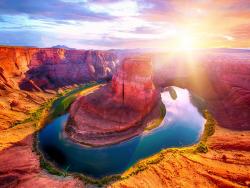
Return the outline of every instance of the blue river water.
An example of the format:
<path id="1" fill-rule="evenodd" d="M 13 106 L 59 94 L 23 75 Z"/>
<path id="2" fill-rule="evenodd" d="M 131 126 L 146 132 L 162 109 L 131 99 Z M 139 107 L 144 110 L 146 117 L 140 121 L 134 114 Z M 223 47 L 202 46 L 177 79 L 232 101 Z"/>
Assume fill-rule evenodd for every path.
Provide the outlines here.
<path id="1" fill-rule="evenodd" d="M 38 133 L 39 147 L 46 159 L 51 161 L 60 168 L 72 172 L 78 172 L 92 177 L 99 178 L 110 175 L 121 173 L 130 167 L 138 161 L 161 151 L 162 149 L 174 147 L 181 147 L 197 143 L 203 131 L 205 120 L 194 105 L 190 101 L 190 95 L 188 90 L 175 87 L 174 88 L 177 94 L 177 99 L 172 99 L 168 91 L 164 92 L 161 95 L 162 100 L 166 107 L 166 114 L 160 126 L 139 136 L 133 138 L 127 141 L 109 146 L 99 148 L 83 146 L 72 142 L 63 134 L 63 130 L 68 117 L 68 114 L 63 115 L 55 119 L 42 130 Z"/>

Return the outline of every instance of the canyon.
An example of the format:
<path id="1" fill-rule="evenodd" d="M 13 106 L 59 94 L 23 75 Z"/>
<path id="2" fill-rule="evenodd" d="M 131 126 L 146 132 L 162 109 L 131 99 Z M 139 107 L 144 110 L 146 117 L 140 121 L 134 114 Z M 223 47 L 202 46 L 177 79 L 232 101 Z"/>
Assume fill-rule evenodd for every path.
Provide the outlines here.
<path id="1" fill-rule="evenodd" d="M 184 55 L 177 55 L 167 59 L 165 63 L 156 60 L 154 78 L 154 83 L 160 87 L 164 87 L 170 85 L 175 85 L 181 87 L 187 88 L 203 98 L 207 102 L 208 108 L 212 113 L 221 126 L 228 128 L 242 130 L 250 130 L 250 107 L 249 109 L 250 102 L 250 54 L 244 51 L 237 50 L 239 51 L 234 53 L 222 52 L 200 52 L 190 58 L 190 54 Z M 160 58 L 164 60 L 164 57 Z M 184 57 L 185 61 L 182 61 Z"/>
<path id="2" fill-rule="evenodd" d="M 128 139 L 142 133 L 149 122 L 161 118 L 161 106 L 165 106 L 160 101 L 160 93 L 156 90 L 152 81 L 152 63 L 150 58 L 144 57 L 135 57 L 133 58 L 125 58 L 120 64 L 120 66 L 112 78 L 112 83 L 104 86 L 89 95 L 80 97 L 73 103 L 70 109 L 70 116 L 68 124 L 65 129 L 70 138 L 76 142 L 93 146 L 102 146 L 117 143 Z"/>
<path id="3" fill-rule="evenodd" d="M 41 91 L 51 89 L 55 89 L 59 87 L 91 81 L 110 78 L 117 64 L 117 57 L 112 53 L 102 51 L 84 50 L 68 50 L 57 48 L 45 48 L 41 49 L 37 48 L 5 47 L 0 47 L 1 59 L 1 67 L 0 71 L 1 79 L 1 87 L 8 87 L 32 91 Z"/>
<path id="4" fill-rule="evenodd" d="M 138 92 L 145 91 L 145 87 L 149 89 L 148 95 L 144 95 L 150 99 L 158 100 L 159 95 L 157 93 L 162 88 L 173 85 L 186 88 L 200 96 L 206 101 L 208 110 L 212 113 L 218 124 L 213 135 L 206 141 L 209 148 L 208 153 L 186 153 L 179 151 L 163 151 L 163 160 L 156 164 L 151 164 L 144 170 L 126 179 L 111 183 L 109 187 L 209 187 L 246 187 L 250 185 L 250 102 L 250 53 L 238 51 L 234 53 L 211 51 L 198 53 L 195 57 L 188 54 L 184 55 L 162 54 L 151 54 L 153 69 L 151 73 L 146 65 L 146 72 L 138 70 L 137 65 L 132 65 L 127 61 L 128 67 L 121 67 L 114 52 L 104 51 L 69 50 L 53 48 L 42 49 L 36 48 L 8 47 L 0 47 L 0 115 L 1 119 L 0 126 L 0 187 L 25 187 L 35 184 L 38 188 L 48 184 L 52 187 L 86 187 L 83 182 L 74 177 L 60 178 L 50 175 L 39 166 L 39 158 L 32 149 L 32 135 L 44 126 L 28 122 L 15 126 L 16 121 L 21 121 L 29 117 L 30 112 L 38 108 L 45 102 L 54 97 L 63 90 L 78 84 L 95 80 L 109 79 L 114 75 L 111 83 L 99 89 L 99 91 L 80 98 L 72 105 L 70 110 L 74 118 L 80 118 L 86 112 L 82 110 L 78 113 L 77 103 L 87 106 L 88 110 L 103 121 L 103 116 L 109 120 L 114 117 L 112 109 L 105 114 L 106 110 L 117 104 L 126 104 L 138 107 L 135 111 L 142 113 L 138 116 L 130 115 L 131 119 L 122 118 L 118 121 L 125 119 L 124 129 L 128 129 L 136 123 L 134 119 L 138 120 L 152 109 L 155 102 L 148 102 L 149 109 L 144 109 L 146 102 L 136 96 Z M 125 89 L 128 82 L 127 90 L 123 90 L 124 69 L 128 70 L 124 72 L 136 71 L 128 75 L 133 75 L 131 83 L 135 80 L 134 76 L 138 79 L 135 85 L 142 80 L 143 84 L 139 84 L 139 89 L 135 90 L 127 77 L 125 81 Z M 141 79 L 140 75 L 151 75 L 153 80 Z M 136 105 L 132 99 L 136 98 L 140 102 Z M 131 137 L 125 137 L 115 141 L 118 142 Z M 138 63 L 139 69 L 144 66 Z M 100 130 L 100 123 L 97 123 L 98 129 Z M 118 132 L 122 127 L 116 127 Z M 109 105 L 104 105 L 105 100 Z M 93 121 L 89 118 L 89 123 Z"/>

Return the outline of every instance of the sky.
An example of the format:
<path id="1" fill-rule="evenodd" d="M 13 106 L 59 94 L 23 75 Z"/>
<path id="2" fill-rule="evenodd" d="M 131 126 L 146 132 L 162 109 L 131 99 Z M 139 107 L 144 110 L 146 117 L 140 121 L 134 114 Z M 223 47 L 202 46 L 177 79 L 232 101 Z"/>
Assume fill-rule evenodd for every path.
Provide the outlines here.
<path id="1" fill-rule="evenodd" d="M 231 48 L 250 48 L 250 0 L 136 0 L 71 0 L 0 0 L 0 45 L 32 46 L 43 47 L 49 47 L 57 45 L 64 45 L 75 48 L 84 49 L 147 48 L 164 49 L 171 49 L 212 48 L 226 47 Z"/>

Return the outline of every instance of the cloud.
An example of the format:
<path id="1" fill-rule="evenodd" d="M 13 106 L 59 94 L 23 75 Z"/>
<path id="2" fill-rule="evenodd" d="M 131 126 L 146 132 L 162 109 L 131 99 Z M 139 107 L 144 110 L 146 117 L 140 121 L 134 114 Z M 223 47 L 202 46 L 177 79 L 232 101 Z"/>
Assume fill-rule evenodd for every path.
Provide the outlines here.
<path id="1" fill-rule="evenodd" d="M 250 38 L 250 24 L 241 24 L 243 25 L 239 25 L 231 29 L 231 35 L 235 36 L 233 37 L 235 38 L 245 40 L 249 40 Z"/>
<path id="2" fill-rule="evenodd" d="M 71 47 L 84 48 L 121 48 L 157 47 L 171 47 L 171 41 L 175 41 L 179 37 L 189 37 L 194 38 L 201 43 L 207 43 L 199 46 L 214 47 L 225 44 L 229 46 L 250 46 L 249 26 L 250 8 L 249 0 L 193 0 L 187 1 L 165 0 L 58 0 L 0 0 L 0 43 L 5 44 L 22 45 L 51 46 L 59 44 L 64 44 Z"/>
<path id="3" fill-rule="evenodd" d="M 43 19 L 66 20 L 82 20 L 95 21 L 108 20 L 115 19 L 115 17 L 110 15 L 106 13 L 97 13 L 90 10 L 87 3 L 79 1 L 75 2 L 55 0 L 51 1 L 52 0 L 21 0 L 23 1 L 17 0 L 0 0 L 0 15 L 28 15 L 32 19 Z"/>
<path id="4" fill-rule="evenodd" d="M 161 32 L 155 28 L 151 27 L 147 27 L 143 26 L 142 27 L 138 27 L 133 31 L 136 33 L 153 34 Z"/>
<path id="5" fill-rule="evenodd" d="M 94 48 L 102 48 L 107 49 L 120 48 L 153 48 L 161 45 L 162 41 L 161 39 L 136 39 L 138 40 L 130 39 L 123 39 L 115 37 L 102 37 L 101 39 L 95 40 L 83 39 L 79 41 L 78 41 L 80 45 L 88 45 L 93 47 Z"/>

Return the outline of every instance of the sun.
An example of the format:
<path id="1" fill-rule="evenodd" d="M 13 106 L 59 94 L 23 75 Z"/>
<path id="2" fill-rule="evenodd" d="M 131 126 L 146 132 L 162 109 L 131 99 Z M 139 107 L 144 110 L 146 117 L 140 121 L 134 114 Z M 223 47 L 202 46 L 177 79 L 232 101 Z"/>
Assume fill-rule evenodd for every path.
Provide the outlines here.
<path id="1" fill-rule="evenodd" d="M 185 51 L 190 51 L 194 50 L 195 46 L 195 41 L 192 37 L 188 36 L 180 36 L 178 43 L 177 49 L 178 48 L 180 49 L 178 50 Z"/>
<path id="2" fill-rule="evenodd" d="M 181 51 L 188 52 L 192 51 L 197 48 L 198 48 L 198 41 L 194 35 L 190 32 L 184 31 L 183 29 L 183 31 L 175 33 L 175 35 L 173 37 L 173 50 L 176 51 Z"/>

